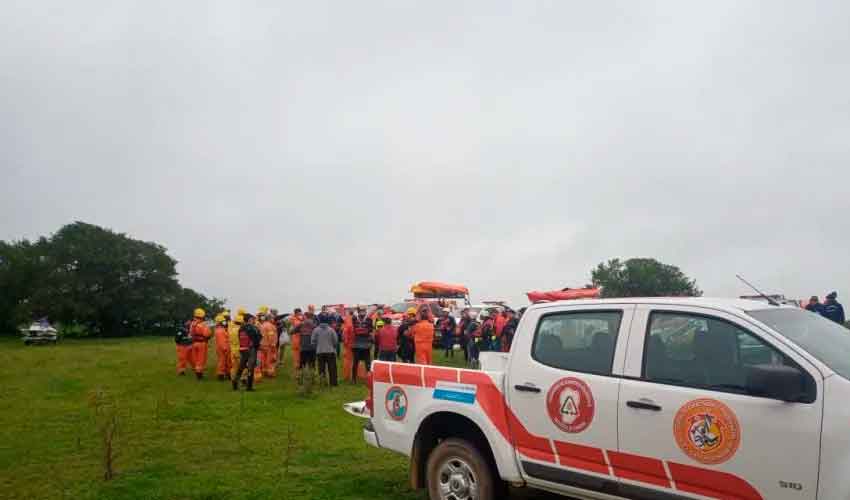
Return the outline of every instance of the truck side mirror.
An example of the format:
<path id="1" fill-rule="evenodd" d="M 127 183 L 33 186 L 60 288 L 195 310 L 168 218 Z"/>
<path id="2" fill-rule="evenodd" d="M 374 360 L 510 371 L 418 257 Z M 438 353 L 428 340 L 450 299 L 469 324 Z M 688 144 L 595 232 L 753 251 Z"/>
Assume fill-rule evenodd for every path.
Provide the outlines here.
<path id="1" fill-rule="evenodd" d="M 775 399 L 787 402 L 806 402 L 806 391 L 804 387 L 804 374 L 797 367 L 782 365 L 770 365 L 762 364 L 749 367 L 747 373 L 747 388 L 750 395 Z"/>

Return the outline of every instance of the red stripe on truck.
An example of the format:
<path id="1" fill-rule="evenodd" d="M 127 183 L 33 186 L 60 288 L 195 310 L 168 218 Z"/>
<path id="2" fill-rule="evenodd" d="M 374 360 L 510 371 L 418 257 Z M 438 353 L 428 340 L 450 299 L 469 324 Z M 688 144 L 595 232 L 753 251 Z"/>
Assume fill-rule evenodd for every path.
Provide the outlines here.
<path id="1" fill-rule="evenodd" d="M 425 368 L 424 376 L 425 380 L 425 387 L 431 388 L 435 387 L 437 381 L 448 382 L 457 382 L 458 378 L 458 370 L 454 369 L 430 367 Z"/>
<path id="2" fill-rule="evenodd" d="M 419 365 L 411 365 L 394 363 L 389 365 L 392 371 L 392 379 L 395 384 L 408 385 L 418 387 L 422 386 L 422 371 L 423 367 Z"/>
<path id="3" fill-rule="evenodd" d="M 373 372 L 377 383 L 385 374 L 389 383 L 389 369 L 395 384 L 421 387 L 424 372 L 425 387 L 434 387 L 437 381 L 456 381 L 477 386 L 476 401 L 493 426 L 520 454 L 531 459 L 551 463 L 558 463 L 562 466 L 610 476 L 603 449 L 577 444 L 551 440 L 529 432 L 507 404 L 506 397 L 485 372 L 410 365 L 373 363 Z M 667 476 L 663 460 L 608 450 L 608 457 L 616 477 L 670 490 L 678 490 L 720 500 L 763 500 L 758 491 L 745 480 L 732 474 L 691 466 L 667 462 L 675 488 Z M 552 452 L 552 445 L 557 452 L 558 460 Z"/>
<path id="4" fill-rule="evenodd" d="M 493 425 L 508 442 L 512 443 L 511 436 L 506 416 L 506 406 L 504 398 L 500 391 L 495 385 L 489 375 L 482 372 L 466 371 L 460 371 L 460 383 L 472 384 L 477 386 L 476 400 Z"/>
<path id="5" fill-rule="evenodd" d="M 585 470 L 600 474 L 609 475 L 609 470 L 602 449 L 582 445 L 558 441 L 554 441 L 555 448 L 557 452 L 560 465 L 577 469 Z"/>
<path id="6" fill-rule="evenodd" d="M 390 383 L 390 365 L 380 363 L 372 364 L 372 370 L 373 382 Z"/>
<path id="7" fill-rule="evenodd" d="M 732 474 L 696 467 L 671 462 L 667 462 L 673 480 L 678 490 L 701 495 L 720 500 L 762 500 L 761 494 L 746 481 Z"/>
<path id="8" fill-rule="evenodd" d="M 477 386 L 476 400 L 494 425 L 509 443 L 515 444 L 520 453 L 530 458 L 555 464 L 555 458 L 548 439 L 530 434 L 508 406 L 503 395 L 490 376 L 483 372 L 461 371 L 460 375 L 461 383 L 473 384 Z M 513 437 L 510 431 L 513 430 Z"/>
<path id="9" fill-rule="evenodd" d="M 661 460 L 641 456 L 607 450 L 608 456 L 615 475 L 620 478 L 641 482 L 667 488 L 671 488 L 671 484 Z"/>

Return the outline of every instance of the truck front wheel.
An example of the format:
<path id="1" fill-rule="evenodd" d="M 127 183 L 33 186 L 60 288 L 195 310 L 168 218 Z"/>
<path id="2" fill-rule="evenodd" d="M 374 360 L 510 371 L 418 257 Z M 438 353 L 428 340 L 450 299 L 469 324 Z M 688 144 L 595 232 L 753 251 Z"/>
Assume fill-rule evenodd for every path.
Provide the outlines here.
<path id="1" fill-rule="evenodd" d="M 488 462 L 481 454 L 474 444 L 462 439 L 451 438 L 443 441 L 435 447 L 428 458 L 426 469 L 426 477 L 429 500 L 494 500 L 494 475 Z"/>

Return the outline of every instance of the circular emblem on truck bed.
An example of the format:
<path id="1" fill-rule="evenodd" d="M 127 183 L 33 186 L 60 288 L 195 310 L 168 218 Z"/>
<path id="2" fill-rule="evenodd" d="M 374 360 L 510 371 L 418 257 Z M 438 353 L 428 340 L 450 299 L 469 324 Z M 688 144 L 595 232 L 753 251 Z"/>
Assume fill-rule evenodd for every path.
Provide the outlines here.
<path id="1" fill-rule="evenodd" d="M 392 419 L 399 421 L 404 419 L 406 415 L 408 406 L 408 399 L 404 390 L 399 386 L 393 386 L 386 392 L 385 405 L 387 412 Z"/>
<path id="2" fill-rule="evenodd" d="M 561 430 L 568 433 L 580 433 L 587 429 L 591 424 L 595 411 L 595 403 L 590 388 L 584 381 L 571 377 L 560 379 L 551 387 L 547 395 L 547 411 L 552 422 Z"/>
<path id="3" fill-rule="evenodd" d="M 714 465 L 725 462 L 734 456 L 740 444 L 741 436 L 738 420 L 732 410 L 722 402 L 712 399 L 697 399 L 687 403 L 680 408 L 674 419 L 674 435 L 677 443 L 681 450 L 691 458 L 703 464 Z"/>

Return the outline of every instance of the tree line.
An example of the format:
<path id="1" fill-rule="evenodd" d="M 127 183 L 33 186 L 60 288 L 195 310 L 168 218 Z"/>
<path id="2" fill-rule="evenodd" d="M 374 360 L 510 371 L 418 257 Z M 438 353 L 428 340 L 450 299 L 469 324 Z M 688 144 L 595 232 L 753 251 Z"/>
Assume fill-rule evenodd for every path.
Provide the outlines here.
<path id="1" fill-rule="evenodd" d="M 42 237 L 35 241 L 0 242 L 0 333 L 11 333 L 34 319 L 45 317 L 58 324 L 65 336 L 125 336 L 141 334 L 170 334 L 197 306 L 211 312 L 223 309 L 225 300 L 209 297 L 180 285 L 177 279 L 176 262 L 162 245 L 133 239 L 124 234 L 83 222 L 74 222 L 63 227 L 50 237 Z M 622 260 L 616 259 L 603 263 L 591 271 L 593 285 L 602 287 L 603 297 L 658 296 L 698 296 L 702 294 L 695 282 L 676 267 L 647 258 Z"/>
<path id="2" fill-rule="evenodd" d="M 179 284 L 176 269 L 177 261 L 168 255 L 166 248 L 159 244 L 133 239 L 124 234 L 83 222 L 75 222 L 64 226 L 50 237 L 42 237 L 35 241 L 0 241 L 0 332 L 11 333 L 34 319 L 45 317 L 58 324 L 65 335 L 121 336 L 170 333 L 195 307 L 202 307 L 209 311 L 217 311 L 223 308 L 225 300 L 209 297 Z"/>

